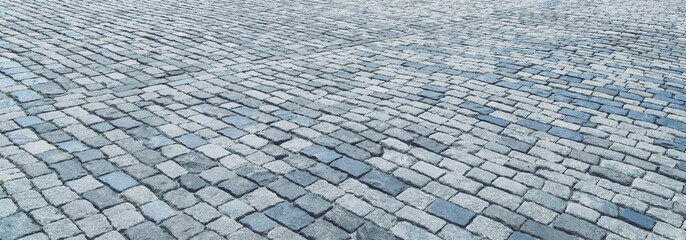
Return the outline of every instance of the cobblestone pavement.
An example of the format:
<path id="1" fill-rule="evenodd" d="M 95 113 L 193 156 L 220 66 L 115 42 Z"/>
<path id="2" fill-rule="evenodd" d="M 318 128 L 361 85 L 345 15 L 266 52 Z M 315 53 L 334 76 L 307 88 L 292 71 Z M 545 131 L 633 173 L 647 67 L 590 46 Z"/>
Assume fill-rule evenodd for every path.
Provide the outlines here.
<path id="1" fill-rule="evenodd" d="M 206 1 L 0 1 L 0 239 L 390 239 L 686 239 L 686 2 L 671 0 L 649 1 L 472 1 L 369 0 Z"/>

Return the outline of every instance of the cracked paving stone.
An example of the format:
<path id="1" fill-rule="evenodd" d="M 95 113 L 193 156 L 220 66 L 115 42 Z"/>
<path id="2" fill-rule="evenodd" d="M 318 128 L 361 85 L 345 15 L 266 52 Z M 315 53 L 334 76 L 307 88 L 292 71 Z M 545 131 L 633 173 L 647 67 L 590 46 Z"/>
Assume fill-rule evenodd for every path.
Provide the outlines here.
<path id="1" fill-rule="evenodd" d="M 360 181 L 369 184 L 369 185 L 393 196 L 397 195 L 405 188 L 404 184 L 395 178 L 377 170 L 373 170 L 360 178 Z"/>
<path id="2" fill-rule="evenodd" d="M 294 231 L 298 231 L 313 222 L 314 222 L 314 218 L 313 218 L 304 211 L 294 207 L 288 203 L 281 203 L 265 211 L 266 215 Z"/>

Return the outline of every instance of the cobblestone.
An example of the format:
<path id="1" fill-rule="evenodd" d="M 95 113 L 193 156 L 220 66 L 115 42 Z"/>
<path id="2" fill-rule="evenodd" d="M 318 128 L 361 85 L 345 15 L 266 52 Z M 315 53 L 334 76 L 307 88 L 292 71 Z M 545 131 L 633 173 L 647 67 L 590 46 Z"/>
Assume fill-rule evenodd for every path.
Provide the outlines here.
<path id="1" fill-rule="evenodd" d="M 511 1 L 381 1 L 200 1 L 151 1 L 135 2 L 5 1 L 0 23 L 0 239 L 406 239 L 683 239 L 686 198 L 686 82 L 683 1 Z"/>

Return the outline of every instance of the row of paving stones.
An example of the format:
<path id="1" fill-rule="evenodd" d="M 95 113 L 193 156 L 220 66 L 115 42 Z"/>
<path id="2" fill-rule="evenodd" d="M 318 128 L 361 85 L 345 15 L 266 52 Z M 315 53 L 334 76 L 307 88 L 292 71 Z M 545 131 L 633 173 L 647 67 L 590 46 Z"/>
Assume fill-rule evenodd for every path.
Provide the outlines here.
<path id="1" fill-rule="evenodd" d="M 661 19 L 673 18 L 677 8 L 644 9 L 632 1 L 624 2 L 650 23 L 634 22 L 588 10 L 600 6 L 619 8 L 611 3 L 561 3 L 556 1 L 533 5 L 474 3 L 463 8 L 465 21 L 447 21 L 444 14 L 391 30 L 363 25 L 364 20 L 395 25 L 416 20 L 412 14 L 395 11 L 410 3 L 391 4 L 392 14 L 366 13 L 346 23 L 344 15 L 330 15 L 328 11 L 342 10 L 358 12 L 377 3 L 328 4 L 300 2 L 285 5 L 256 2 L 233 8 L 217 7 L 226 2 L 207 2 L 209 18 L 183 14 L 171 18 L 194 27 L 169 28 L 164 16 L 188 9 L 193 13 L 202 9 L 185 3 L 123 4 L 121 14 L 85 9 L 69 3 L 49 3 L 56 11 L 100 24 L 97 28 L 66 29 L 62 21 L 39 14 L 28 5 L 12 5 L 0 24 L 3 34 L 0 59 L 0 134 L 0 230 L 0 238 L 195 239 L 348 239 L 482 239 L 683 239 L 686 234 L 686 181 L 684 71 L 678 46 L 685 45 Z M 532 25 L 546 26 L 552 16 L 561 18 L 559 32 L 525 30 Z M 293 29 L 312 24 L 311 14 L 319 14 L 325 24 L 303 36 Z M 252 21 L 223 32 L 216 27 L 226 18 Z M 161 21 L 149 22 L 133 13 L 159 5 L 161 10 L 150 15 Z M 469 14 L 469 10 L 511 7 L 512 11 L 495 11 L 490 14 Z M 625 33 L 599 31 L 605 23 L 628 29 Z M 268 28 L 281 29 L 277 34 L 253 41 Z M 597 25 L 579 25 L 577 18 L 597 20 Z M 246 30 L 245 39 L 232 37 L 230 31 Z M 349 28 L 370 30 L 365 34 L 349 35 Z M 196 38 L 204 31 L 221 32 L 213 37 Z M 280 41 L 301 41 L 300 45 L 271 45 Z M 46 24 L 19 24 L 27 18 Z M 47 31 L 48 39 L 29 33 Z M 290 21 L 274 12 L 283 9 Z M 245 9 L 245 17 L 230 14 Z M 635 63 L 650 57 L 652 64 Z"/>

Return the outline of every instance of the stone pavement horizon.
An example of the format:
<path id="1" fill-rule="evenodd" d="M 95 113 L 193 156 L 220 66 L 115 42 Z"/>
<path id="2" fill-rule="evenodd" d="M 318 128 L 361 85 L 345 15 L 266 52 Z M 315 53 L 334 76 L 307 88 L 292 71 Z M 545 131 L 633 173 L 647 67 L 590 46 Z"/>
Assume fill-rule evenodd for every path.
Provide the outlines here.
<path id="1" fill-rule="evenodd" d="M 686 239 L 686 1 L 545 1 L 535 0 L 475 1 L 359 0 L 227 1 L 223 0 L 185 1 L 0 1 L 0 239 L 498 239 Z"/>

